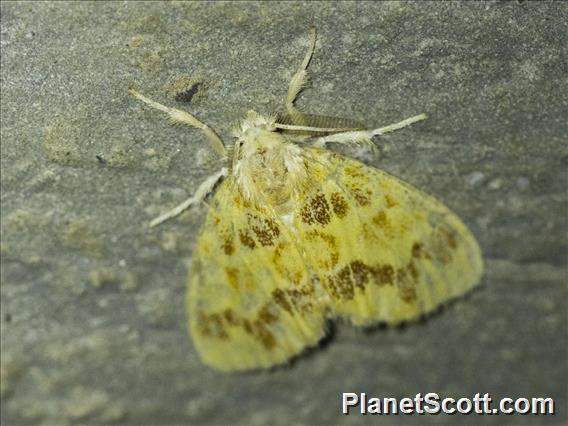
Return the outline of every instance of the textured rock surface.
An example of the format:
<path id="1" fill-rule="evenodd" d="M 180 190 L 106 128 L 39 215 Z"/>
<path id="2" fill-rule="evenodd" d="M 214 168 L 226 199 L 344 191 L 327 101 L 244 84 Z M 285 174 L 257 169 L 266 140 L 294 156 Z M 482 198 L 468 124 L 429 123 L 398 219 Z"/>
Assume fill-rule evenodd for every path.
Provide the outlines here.
<path id="1" fill-rule="evenodd" d="M 555 417 L 467 416 L 468 424 L 559 424 L 567 422 L 567 270 L 566 263 L 568 132 L 567 36 L 568 6 L 564 3 L 324 3 L 248 4 L 3 2 L 1 8 L 2 107 L 1 112 L 1 240 L 2 424 L 362 424 L 381 420 L 368 417 L 340 415 L 340 394 L 345 391 L 400 397 L 429 392 L 460 398 L 488 392 L 493 398 L 553 396 L 559 411 Z M 167 105 L 188 108 L 228 138 L 231 124 L 251 108 L 267 113 L 281 108 L 288 80 L 301 61 L 311 23 L 319 28 L 319 42 L 311 68 L 313 80 L 298 102 L 307 111 L 359 119 L 376 126 L 426 111 L 430 120 L 376 141 L 380 154 L 350 152 L 362 160 L 387 170 L 443 200 L 469 224 L 483 247 L 488 269 L 481 288 L 424 322 L 401 328 L 363 332 L 338 323 L 328 344 L 275 371 L 234 375 L 220 374 L 201 365 L 186 332 L 184 301 L 187 263 L 206 208 L 197 209 L 154 230 L 145 227 L 149 219 L 188 196 L 217 167 L 197 130 L 170 127 L 160 114 L 143 107 L 125 93 L 130 84 Z M 389 424 L 455 424 L 454 416 L 388 417 Z"/>

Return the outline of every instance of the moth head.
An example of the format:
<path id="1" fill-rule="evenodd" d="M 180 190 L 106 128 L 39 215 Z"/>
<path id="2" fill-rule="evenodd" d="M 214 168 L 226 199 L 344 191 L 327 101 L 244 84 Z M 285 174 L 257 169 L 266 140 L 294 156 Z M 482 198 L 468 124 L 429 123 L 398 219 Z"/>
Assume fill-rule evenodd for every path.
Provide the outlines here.
<path id="1" fill-rule="evenodd" d="M 235 143 L 235 159 L 245 158 L 260 152 L 264 152 L 280 148 L 283 142 L 282 136 L 276 132 L 275 117 L 271 116 L 264 116 L 250 109 L 245 117 L 233 131 L 233 136 L 236 138 Z"/>

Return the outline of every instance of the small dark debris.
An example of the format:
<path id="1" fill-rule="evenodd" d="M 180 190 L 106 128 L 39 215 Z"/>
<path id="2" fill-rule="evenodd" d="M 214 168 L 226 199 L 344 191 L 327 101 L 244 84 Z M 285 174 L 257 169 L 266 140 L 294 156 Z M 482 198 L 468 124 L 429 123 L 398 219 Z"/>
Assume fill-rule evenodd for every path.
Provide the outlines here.
<path id="1" fill-rule="evenodd" d="M 10 323 L 12 319 L 12 317 L 10 313 L 6 313 L 4 318 L 6 323 Z"/>
<path id="2" fill-rule="evenodd" d="M 191 87 L 183 91 L 176 94 L 175 96 L 175 100 L 177 101 L 189 103 L 195 94 L 196 94 L 201 83 L 194 83 Z"/>
<path id="3" fill-rule="evenodd" d="M 97 160 L 98 160 L 100 164 L 106 164 L 106 161 L 102 155 L 98 154 L 95 156 Z"/>

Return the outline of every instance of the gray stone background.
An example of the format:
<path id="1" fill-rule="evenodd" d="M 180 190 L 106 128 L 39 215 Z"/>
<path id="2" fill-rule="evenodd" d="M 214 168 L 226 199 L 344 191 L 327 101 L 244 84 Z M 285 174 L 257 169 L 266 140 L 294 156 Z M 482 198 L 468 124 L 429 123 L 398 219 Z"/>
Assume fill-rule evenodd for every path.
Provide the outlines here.
<path id="1" fill-rule="evenodd" d="M 474 3 L 278 3 L 2 2 L 1 9 L 1 361 L 2 424 L 396 424 L 567 424 L 567 181 L 568 5 L 564 3 L 502 2 Z M 388 171 L 441 199 L 460 215 L 478 237 L 487 262 L 482 287 L 428 319 L 406 327 L 365 332 L 339 322 L 330 341 L 284 368 L 245 374 L 221 374 L 202 365 L 187 335 L 184 302 L 188 261 L 207 208 L 201 207 L 155 229 L 145 227 L 150 219 L 189 196 L 204 178 L 219 168 L 199 131 L 169 126 L 163 116 L 127 96 L 129 84 L 167 105 L 187 108 L 228 138 L 231 124 L 251 108 L 267 113 L 281 109 L 288 81 L 304 55 L 309 25 L 319 29 L 317 50 L 311 64 L 312 80 L 298 104 L 309 112 L 359 119 L 375 127 L 427 111 L 430 120 L 375 141 L 380 152 L 347 152 L 361 160 Z M 493 397 L 554 397 L 558 413 L 554 416 L 423 416 L 379 418 L 340 414 L 340 394 L 345 391 L 400 397 L 429 392 L 458 398 L 488 393 Z M 197 82 L 201 83 L 189 104 L 174 97 Z"/>

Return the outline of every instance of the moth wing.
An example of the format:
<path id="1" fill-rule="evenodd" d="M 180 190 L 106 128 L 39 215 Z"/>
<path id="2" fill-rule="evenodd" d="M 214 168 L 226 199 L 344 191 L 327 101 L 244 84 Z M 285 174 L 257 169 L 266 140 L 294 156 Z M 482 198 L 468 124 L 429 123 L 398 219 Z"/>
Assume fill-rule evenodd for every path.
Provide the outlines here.
<path id="1" fill-rule="evenodd" d="M 318 184 L 314 184 L 310 193 L 298 203 L 295 213 L 295 227 L 299 233 L 307 259 L 331 299 L 331 307 L 334 314 L 350 319 L 355 325 L 369 325 L 379 322 L 393 324 L 412 319 L 429 312 L 448 300 L 464 294 L 479 282 L 483 269 L 481 253 L 477 242 L 462 221 L 444 205 L 432 197 L 384 172 L 326 150 L 309 148 L 304 151 L 310 174 Z"/>
<path id="2" fill-rule="evenodd" d="M 324 307 L 318 305 L 320 299 L 313 284 L 313 280 L 301 255 L 292 240 L 289 229 L 269 211 L 249 205 L 240 197 L 230 177 L 222 183 L 214 198 L 194 251 L 187 300 L 189 327 L 195 346 L 204 363 L 224 371 L 264 368 L 284 362 L 307 347 L 315 345 L 325 333 Z"/>

